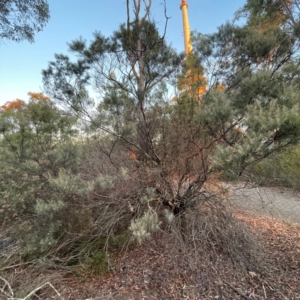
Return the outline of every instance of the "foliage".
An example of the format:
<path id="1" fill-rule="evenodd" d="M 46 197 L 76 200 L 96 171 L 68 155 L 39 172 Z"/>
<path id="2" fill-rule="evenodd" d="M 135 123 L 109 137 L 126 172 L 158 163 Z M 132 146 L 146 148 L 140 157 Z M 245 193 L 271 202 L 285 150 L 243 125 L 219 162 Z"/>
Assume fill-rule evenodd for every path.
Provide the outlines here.
<path id="1" fill-rule="evenodd" d="M 35 96 L 30 99 L 29 104 L 26 104 L 20 100 L 9 102 L 2 106 L 1 117 L 1 132 L 3 139 L 2 144 L 6 146 L 17 161 L 23 162 L 26 158 L 30 157 L 35 163 L 42 165 L 44 164 L 43 158 L 48 158 L 48 163 L 51 155 L 51 150 L 54 150 L 53 145 L 54 141 L 58 141 L 57 137 L 66 138 L 74 132 L 72 128 L 75 119 L 71 116 L 66 114 L 64 116 L 47 98 L 39 97 L 35 98 L 36 94 L 29 94 Z"/>
<path id="2" fill-rule="evenodd" d="M 298 38 L 292 31 L 285 27 L 272 27 L 260 32 L 250 26 L 239 27 L 228 23 L 220 28 L 219 32 L 211 36 L 198 36 L 197 44 L 195 48 L 202 61 L 209 62 L 204 65 L 210 73 L 210 77 L 214 79 L 208 92 L 204 98 L 198 120 L 204 124 L 215 138 L 223 142 L 216 147 L 212 161 L 214 169 L 236 171 L 239 175 L 251 164 L 266 157 L 271 153 L 298 142 L 299 118 L 298 80 L 296 75 L 298 71 Z M 226 87 L 224 91 L 213 91 L 215 82 L 223 82 Z M 234 140 L 231 132 L 232 128 L 236 131 Z"/>
<path id="3" fill-rule="evenodd" d="M 34 33 L 42 30 L 49 19 L 49 9 L 48 4 L 46 0 L 28 0 L 24 1 L 12 0 L 3 0 L 0 4 L 0 38 L 19 42 L 23 40 L 34 41 Z"/>
<path id="4" fill-rule="evenodd" d="M 249 174 L 254 182 L 260 185 L 267 186 L 286 187 L 295 189 L 299 190 L 300 186 L 299 177 L 300 179 L 299 150 L 300 152 L 299 146 L 294 146 L 293 148 L 284 150 L 256 164 L 249 170 Z"/>
<path id="5" fill-rule="evenodd" d="M 20 110 L 25 103 L 23 103 L 25 102 L 19 99 L 17 99 L 13 101 L 10 101 L 1 106 L 1 109 L 5 111 Z"/>
<path id="6" fill-rule="evenodd" d="M 129 228 L 132 232 L 134 238 L 140 243 L 145 239 L 150 237 L 150 233 L 153 232 L 157 231 L 159 228 L 160 223 L 157 216 L 156 212 L 152 211 L 146 211 L 142 217 L 136 220 L 132 221 L 131 225 Z"/>
<path id="7" fill-rule="evenodd" d="M 73 117 L 59 111 L 50 100 L 42 95 L 30 93 L 32 97 L 26 105 L 23 101 L 10 102 L 1 107 L 0 117 L 1 139 L 0 145 L 1 161 L 0 181 L 1 205 L 1 218 L 4 223 L 23 222 L 26 216 L 36 216 L 36 220 L 41 219 L 40 230 L 37 236 L 33 237 L 35 244 L 30 251 L 38 250 L 42 252 L 54 243 L 53 234 L 61 224 L 53 217 L 64 208 L 65 204 L 53 194 L 52 189 L 47 178 L 49 174 L 55 175 L 59 173 L 60 168 L 66 167 L 72 170 L 76 169 L 79 151 L 70 139 L 74 132 L 73 126 L 75 121 Z M 20 231 L 34 231 L 35 227 L 29 223 L 20 229 Z M 41 237 L 42 232 L 47 232 L 46 236 Z"/>
<path id="8" fill-rule="evenodd" d="M 155 210 L 152 209 L 150 205 L 151 200 L 155 197 L 154 191 L 151 189 L 147 189 L 146 194 L 145 196 L 140 199 L 142 203 L 147 204 L 148 208 L 140 218 L 135 219 L 131 220 L 131 223 L 129 229 L 132 233 L 134 239 L 135 239 L 140 243 L 144 242 L 143 241 L 151 236 L 151 233 L 156 231 L 160 228 L 161 222 L 162 221 L 159 221 L 158 215 Z"/>
<path id="9" fill-rule="evenodd" d="M 97 251 L 92 252 L 88 258 L 84 261 L 85 265 L 89 268 L 89 272 L 91 272 L 91 271 L 97 274 L 104 274 L 108 272 L 109 268 L 109 264 L 108 260 L 107 255 L 106 253 L 100 250 L 95 250 Z"/>
<path id="10" fill-rule="evenodd" d="M 243 16 L 247 17 L 248 24 L 262 30 L 275 26 L 279 26 L 284 24 L 288 22 L 296 22 L 295 18 L 291 18 L 293 15 L 293 8 L 298 5 L 297 1 L 289 0 L 262 0 L 264 1 L 256 0 L 247 0 L 245 5 L 237 12 L 237 16 Z"/>

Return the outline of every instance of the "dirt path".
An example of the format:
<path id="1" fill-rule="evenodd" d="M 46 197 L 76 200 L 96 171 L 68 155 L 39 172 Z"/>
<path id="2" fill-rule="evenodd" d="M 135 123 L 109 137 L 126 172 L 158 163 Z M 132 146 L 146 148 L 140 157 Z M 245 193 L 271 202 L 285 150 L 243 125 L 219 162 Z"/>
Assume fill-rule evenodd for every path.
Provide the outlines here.
<path id="1" fill-rule="evenodd" d="M 248 187 L 233 185 L 235 186 L 231 186 L 233 203 L 238 205 L 243 208 L 248 210 L 257 212 L 261 214 L 266 214 L 275 218 L 284 220 L 288 222 L 300 224 L 300 195 L 295 193 L 290 190 L 282 190 L 275 188 L 258 187 L 254 187 L 248 188 Z"/>

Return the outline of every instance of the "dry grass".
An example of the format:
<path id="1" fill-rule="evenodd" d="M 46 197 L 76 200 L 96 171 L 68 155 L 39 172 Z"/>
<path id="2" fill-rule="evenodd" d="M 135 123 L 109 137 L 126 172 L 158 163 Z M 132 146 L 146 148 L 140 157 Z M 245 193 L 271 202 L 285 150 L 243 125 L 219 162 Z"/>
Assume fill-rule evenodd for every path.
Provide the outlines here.
<path id="1" fill-rule="evenodd" d="M 197 263 L 196 258 L 202 255 L 202 253 L 198 253 L 200 248 L 203 253 L 210 253 L 211 260 L 216 260 L 220 257 L 226 257 L 226 259 L 230 259 L 232 264 L 236 267 L 242 270 L 250 270 L 261 273 L 265 271 L 261 263 L 263 259 L 262 252 L 262 248 L 259 241 L 246 224 L 236 219 L 232 214 L 225 210 L 212 209 L 210 204 L 208 209 L 206 206 L 203 210 L 189 212 L 186 216 L 186 229 L 183 236 L 185 244 L 192 245 L 187 249 L 187 253 L 195 252 L 193 264 Z"/>

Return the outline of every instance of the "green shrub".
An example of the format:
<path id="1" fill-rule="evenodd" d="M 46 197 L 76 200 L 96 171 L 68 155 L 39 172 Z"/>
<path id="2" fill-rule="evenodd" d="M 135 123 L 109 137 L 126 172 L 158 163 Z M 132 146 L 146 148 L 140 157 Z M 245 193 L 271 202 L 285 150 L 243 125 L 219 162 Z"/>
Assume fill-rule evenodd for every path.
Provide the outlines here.
<path id="1" fill-rule="evenodd" d="M 250 172 L 252 176 L 254 182 L 260 185 L 267 186 L 278 186 L 292 188 L 296 189 L 300 189 L 300 146 L 294 146 L 272 156 L 262 161 L 257 163 L 251 167 Z"/>
<path id="2" fill-rule="evenodd" d="M 101 250 L 94 250 L 93 252 L 89 253 L 89 256 L 85 258 L 86 259 L 82 262 L 88 267 L 89 271 L 90 271 L 97 274 L 103 274 L 107 273 L 110 267 L 110 264 L 108 254 Z"/>

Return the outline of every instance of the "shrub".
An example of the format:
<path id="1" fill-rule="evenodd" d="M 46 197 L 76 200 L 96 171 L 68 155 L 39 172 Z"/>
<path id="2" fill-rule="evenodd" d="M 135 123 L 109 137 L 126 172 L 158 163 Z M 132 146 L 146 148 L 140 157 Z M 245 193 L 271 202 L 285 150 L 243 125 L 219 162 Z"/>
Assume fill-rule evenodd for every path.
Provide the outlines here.
<path id="1" fill-rule="evenodd" d="M 267 186 L 278 186 L 292 188 L 296 189 L 300 189 L 300 146 L 295 146 L 278 153 L 277 153 L 266 159 L 256 164 L 250 169 L 250 173 L 254 182 L 260 185 Z"/>

